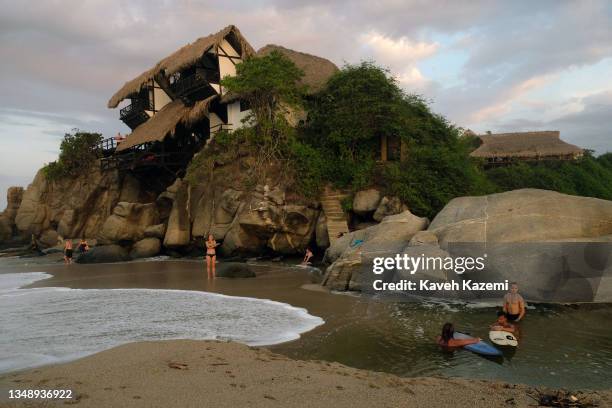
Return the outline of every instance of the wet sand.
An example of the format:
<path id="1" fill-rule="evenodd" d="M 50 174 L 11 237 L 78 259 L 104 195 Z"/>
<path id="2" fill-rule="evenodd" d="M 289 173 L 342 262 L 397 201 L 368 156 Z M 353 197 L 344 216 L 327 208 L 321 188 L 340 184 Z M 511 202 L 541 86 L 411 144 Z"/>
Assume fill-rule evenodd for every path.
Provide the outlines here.
<path id="1" fill-rule="evenodd" d="M 11 401 L 4 404 L 8 407 L 39 407 L 76 404 L 80 407 L 200 407 L 204 406 L 225 407 L 266 407 L 270 406 L 305 407 L 434 407 L 449 406 L 500 407 L 509 406 L 526 407 L 535 402 L 527 395 L 535 391 L 526 386 L 474 380 L 430 378 L 401 378 L 388 374 L 350 368 L 337 363 L 292 360 L 264 349 L 248 347 L 240 344 L 184 340 L 161 342 L 143 342 L 124 345 L 66 364 L 45 367 L 21 373 L 0 377 L 3 388 L 24 389 L 68 389 L 73 391 L 73 400 L 37 401 Z M 612 394 L 607 391 L 589 394 L 591 398 L 602 406 L 612 403 Z"/>
<path id="2" fill-rule="evenodd" d="M 76 403 L 80 406 L 318 406 L 328 405 L 358 407 L 365 406 L 409 406 L 436 407 L 445 405 L 458 406 L 528 406 L 534 402 L 527 394 L 534 389 L 528 386 L 489 381 L 454 378 L 403 378 L 388 374 L 346 367 L 338 363 L 290 359 L 272 351 L 296 350 L 301 340 L 265 348 L 251 348 L 239 344 L 184 340 L 132 343 L 101 352 L 70 363 L 48 366 L 0 376 L 1 406 L 51 406 L 55 404 Z M 323 318 L 327 323 L 302 336 L 324 335 L 342 324 L 348 315 L 372 314 L 376 304 L 353 296 L 331 295 L 324 291 L 303 289 L 311 282 L 307 270 L 272 263 L 252 265 L 258 275 L 255 279 L 218 279 L 213 282 L 207 281 L 201 262 L 181 260 L 158 262 L 135 262 L 111 265 L 39 265 L 0 267 L 0 272 L 43 271 L 52 274 L 52 278 L 37 282 L 29 287 L 56 286 L 75 288 L 139 288 L 197 290 L 274 300 L 305 308 L 312 314 Z M 72 388 L 77 399 L 73 401 L 7 402 L 7 389 L 57 389 Z M 589 393 L 602 407 L 612 403 L 612 391 L 606 390 Z M 186 369 L 170 368 L 170 363 L 186 364 Z"/>

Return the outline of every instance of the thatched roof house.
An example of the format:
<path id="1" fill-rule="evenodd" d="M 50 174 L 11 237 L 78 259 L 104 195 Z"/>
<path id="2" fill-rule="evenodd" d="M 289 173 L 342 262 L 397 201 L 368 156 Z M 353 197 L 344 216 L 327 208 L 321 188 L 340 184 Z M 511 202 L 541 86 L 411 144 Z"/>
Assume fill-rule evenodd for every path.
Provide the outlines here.
<path id="1" fill-rule="evenodd" d="M 117 137 L 103 142 L 98 149 L 104 156 L 103 168 L 119 167 L 133 170 L 137 168 L 159 166 L 173 173 L 183 170 L 189 159 L 177 161 L 177 157 L 190 157 L 222 130 L 232 131 L 242 126 L 250 111 L 249 104 L 238 95 L 230 96 L 221 84 L 221 78 L 236 75 L 236 66 L 247 58 L 266 55 L 275 50 L 280 51 L 296 64 L 305 74 L 302 80 L 311 93 L 319 91 L 338 68 L 328 60 L 275 45 L 268 45 L 256 52 L 235 26 L 230 25 L 216 33 L 199 39 L 164 58 L 154 66 L 123 85 L 109 100 L 108 107 L 114 108 L 127 98 L 131 102 L 120 109 L 120 119 L 133 130 L 126 138 Z M 302 112 L 292 112 L 288 114 L 290 123 L 297 122 Z"/>
<path id="2" fill-rule="evenodd" d="M 191 65 L 195 64 L 205 53 L 212 49 L 216 52 L 221 43 L 227 38 L 231 38 L 234 47 L 243 59 L 244 58 L 254 55 L 255 51 L 242 35 L 236 26 L 230 25 L 218 32 L 198 39 L 192 43 L 186 45 L 160 61 L 152 68 L 144 72 L 135 78 L 125 83 L 111 98 L 108 103 L 108 108 L 116 108 L 120 102 L 134 94 L 140 92 L 141 88 L 156 77 L 161 75 L 168 77 Z"/>
<path id="3" fill-rule="evenodd" d="M 561 140 L 559 131 L 541 131 L 537 132 L 528 132 L 478 135 L 478 137 L 483 143 L 469 155 L 473 157 L 486 158 L 489 162 L 496 161 L 506 161 L 511 159 L 526 160 L 553 159 L 574 159 L 583 155 L 583 149 L 579 147 L 565 142 Z"/>
<path id="4" fill-rule="evenodd" d="M 257 56 L 264 56 L 269 54 L 274 51 L 279 51 L 289 59 L 299 68 L 305 73 L 302 79 L 302 84 L 308 86 L 308 92 L 312 93 L 320 91 L 325 85 L 331 76 L 338 71 L 338 67 L 330 61 L 324 58 L 305 53 L 292 50 L 278 45 L 268 44 L 257 51 Z"/>

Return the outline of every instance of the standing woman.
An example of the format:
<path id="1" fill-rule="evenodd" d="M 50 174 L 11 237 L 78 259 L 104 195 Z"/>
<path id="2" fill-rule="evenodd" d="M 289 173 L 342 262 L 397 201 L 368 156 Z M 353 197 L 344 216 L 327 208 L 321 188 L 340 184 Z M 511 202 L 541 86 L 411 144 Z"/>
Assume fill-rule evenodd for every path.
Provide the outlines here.
<path id="1" fill-rule="evenodd" d="M 215 277 L 216 252 L 216 247 L 219 245 L 214 238 L 213 234 L 209 234 L 206 243 L 205 241 L 206 247 L 206 259 L 207 271 L 208 279 L 214 279 Z"/>
<path id="2" fill-rule="evenodd" d="M 72 240 L 68 238 L 65 242 L 64 257 L 65 264 L 70 264 L 72 263 L 73 251 Z"/>

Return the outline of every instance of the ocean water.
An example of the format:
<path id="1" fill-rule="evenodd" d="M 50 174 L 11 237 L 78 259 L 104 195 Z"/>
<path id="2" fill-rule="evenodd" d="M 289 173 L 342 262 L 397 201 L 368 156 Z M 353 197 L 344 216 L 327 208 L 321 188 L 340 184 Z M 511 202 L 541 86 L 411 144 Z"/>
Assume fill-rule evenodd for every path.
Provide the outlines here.
<path id="1" fill-rule="evenodd" d="M 125 343 L 137 341 L 179 339 L 231 340 L 250 345 L 272 345 L 296 339 L 302 334 L 324 323 L 323 319 L 311 315 L 304 309 L 278 302 L 251 298 L 230 296 L 197 291 L 138 289 L 75 289 L 52 287 L 25 289 L 19 288 L 52 276 L 41 272 L 0 274 L 0 373 L 71 360 Z"/>

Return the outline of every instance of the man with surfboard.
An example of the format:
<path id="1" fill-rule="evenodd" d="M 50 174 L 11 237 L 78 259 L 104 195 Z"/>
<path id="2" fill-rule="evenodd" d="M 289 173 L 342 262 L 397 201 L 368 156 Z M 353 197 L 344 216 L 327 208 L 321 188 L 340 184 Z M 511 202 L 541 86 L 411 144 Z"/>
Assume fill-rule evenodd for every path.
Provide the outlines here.
<path id="1" fill-rule="evenodd" d="M 518 345 L 517 328 L 513 324 L 509 323 L 505 313 L 502 311 L 498 311 L 498 318 L 490 327 L 489 337 L 492 342 L 497 345 L 504 346 L 508 346 L 517 347 Z"/>
<path id="2" fill-rule="evenodd" d="M 511 282 L 510 292 L 504 296 L 504 301 L 503 310 L 509 322 L 516 322 L 521 321 L 525 314 L 525 302 L 522 296 L 518 292 L 518 286 L 516 282 Z"/>
<path id="3" fill-rule="evenodd" d="M 490 326 L 490 330 L 495 331 L 503 331 L 513 333 L 516 331 L 514 325 L 508 322 L 506 315 L 503 311 L 498 311 L 498 319 Z"/>

